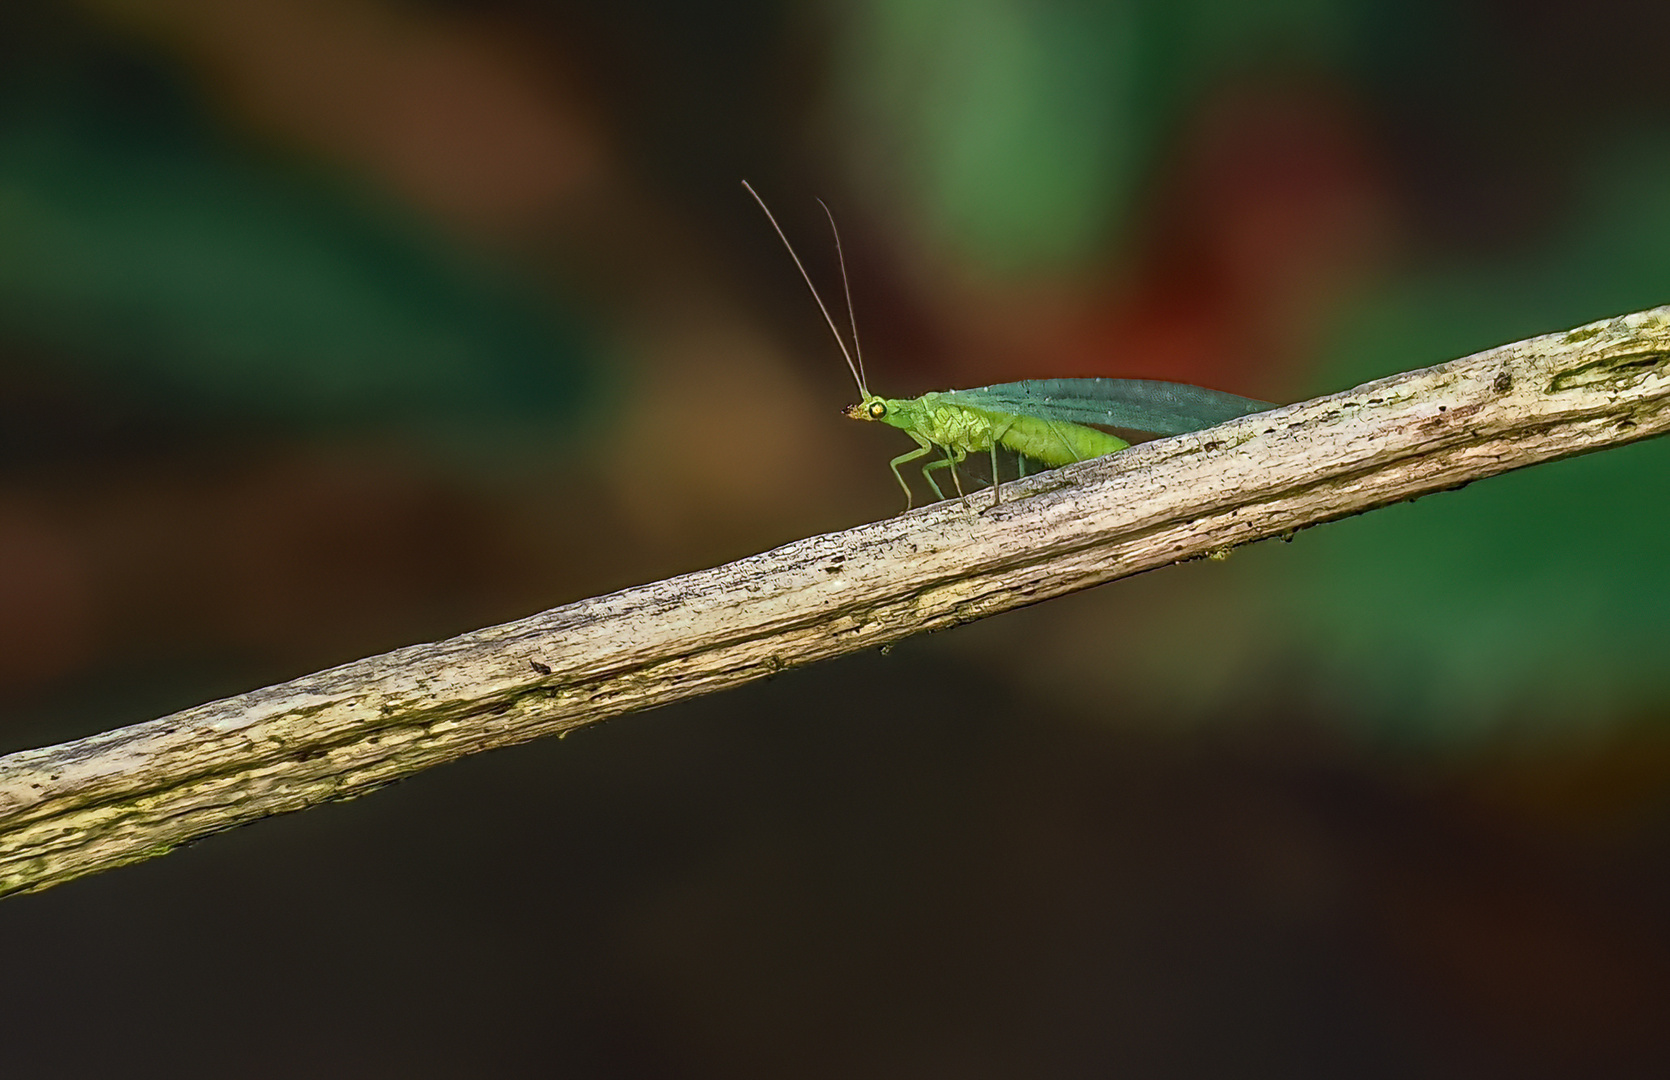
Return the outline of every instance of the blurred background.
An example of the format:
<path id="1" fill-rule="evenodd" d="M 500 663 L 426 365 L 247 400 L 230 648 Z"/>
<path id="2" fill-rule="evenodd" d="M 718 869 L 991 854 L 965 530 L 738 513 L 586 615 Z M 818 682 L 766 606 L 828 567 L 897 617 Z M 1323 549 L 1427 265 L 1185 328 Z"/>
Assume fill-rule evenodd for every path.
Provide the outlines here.
<path id="1" fill-rule="evenodd" d="M 1660 71 L 1670 7 L 1641 0 L 1266 0 L 765 0 L 451 3 L 408 0 L 11 0 L 0 7 L 0 750 L 75 738 L 416 641 L 438 638 L 898 512 L 888 461 L 904 436 L 840 417 L 856 391 L 789 259 L 738 181 L 756 184 L 832 300 L 841 292 L 820 196 L 839 219 L 873 388 L 896 396 L 1040 376 L 1158 376 L 1286 402 L 1670 299 L 1670 88 Z M 0 1024 L 19 1075 L 104 1075 L 151 1061 L 178 1076 L 1650 1076 L 1670 1053 L 1670 445 L 1660 441 L 1542 467 L 1087 593 L 709 699 L 442 768 L 367 799 L 262 823 L 157 860 L 0 904 Z"/>

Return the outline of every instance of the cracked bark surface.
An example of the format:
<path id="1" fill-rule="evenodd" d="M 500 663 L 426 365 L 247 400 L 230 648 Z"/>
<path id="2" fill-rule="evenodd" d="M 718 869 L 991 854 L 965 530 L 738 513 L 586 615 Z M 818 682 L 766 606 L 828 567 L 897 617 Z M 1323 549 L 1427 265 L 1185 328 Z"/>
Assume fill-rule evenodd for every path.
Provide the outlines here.
<path id="1" fill-rule="evenodd" d="M 436 764 L 741 684 L 783 670 L 945 627 L 1534 464 L 1629 443 L 1670 431 L 1670 306 L 1523 341 L 1006 485 L 1001 506 L 947 502 L 845 531 L 808 538 L 737 562 L 605 595 L 450 639 L 412 646 L 95 736 L 0 757 L 0 895 L 34 890 L 166 852 L 175 846 L 270 815 L 357 796 Z"/>

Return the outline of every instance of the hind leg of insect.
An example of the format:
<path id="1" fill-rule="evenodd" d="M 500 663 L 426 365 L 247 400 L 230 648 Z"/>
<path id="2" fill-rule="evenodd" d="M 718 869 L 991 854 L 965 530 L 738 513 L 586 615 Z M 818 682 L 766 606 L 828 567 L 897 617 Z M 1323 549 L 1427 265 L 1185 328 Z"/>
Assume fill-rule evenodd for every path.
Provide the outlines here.
<path id="1" fill-rule="evenodd" d="M 908 485 L 903 479 L 899 466 L 920 458 L 932 452 L 934 445 L 911 430 L 906 432 L 919 444 L 917 449 L 898 456 L 890 461 L 890 467 L 905 493 L 907 498 L 905 510 L 910 510 L 913 504 L 913 495 Z M 934 489 L 938 495 L 937 485 Z M 943 500 L 943 495 L 938 496 Z"/>
<path id="2" fill-rule="evenodd" d="M 992 430 L 990 445 L 992 483 L 994 498 L 991 506 L 995 508 L 1001 502 L 1001 479 L 999 470 L 998 447 L 1002 438 L 1015 423 L 1016 417 L 1011 417 L 1002 426 Z"/>

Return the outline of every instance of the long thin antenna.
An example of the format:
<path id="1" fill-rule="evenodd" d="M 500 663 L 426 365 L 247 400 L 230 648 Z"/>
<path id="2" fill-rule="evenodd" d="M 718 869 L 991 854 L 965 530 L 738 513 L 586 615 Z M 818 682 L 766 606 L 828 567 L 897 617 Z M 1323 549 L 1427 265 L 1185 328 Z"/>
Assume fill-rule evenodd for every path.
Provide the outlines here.
<path id="1" fill-rule="evenodd" d="M 844 251 L 837 226 L 831 210 L 822 199 L 816 199 L 825 212 L 830 224 L 836 247 L 848 312 L 853 348 L 857 358 L 858 372 L 861 388 L 865 383 L 865 373 L 854 307 L 850 289 L 850 281 L 844 264 Z M 867 389 L 862 392 L 868 395 Z"/>
<path id="2" fill-rule="evenodd" d="M 743 186 L 760 206 L 787 249 L 813 296 L 836 340 L 862 395 L 869 396 L 865 381 L 834 321 L 805 268 L 781 227 L 763 200 L 747 181 L 743 180 Z"/>

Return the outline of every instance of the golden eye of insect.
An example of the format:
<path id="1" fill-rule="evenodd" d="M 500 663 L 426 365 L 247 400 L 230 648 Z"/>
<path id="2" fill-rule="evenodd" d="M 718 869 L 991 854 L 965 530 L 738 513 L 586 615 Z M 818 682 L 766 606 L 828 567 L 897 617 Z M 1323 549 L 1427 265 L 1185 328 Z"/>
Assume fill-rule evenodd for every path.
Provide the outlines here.
<path id="1" fill-rule="evenodd" d="M 867 411 L 870 417 L 875 420 L 879 420 L 886 416 L 887 410 L 886 405 L 878 401 L 871 403 L 868 407 Z"/>

